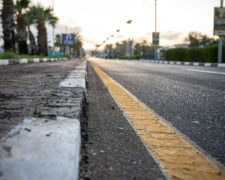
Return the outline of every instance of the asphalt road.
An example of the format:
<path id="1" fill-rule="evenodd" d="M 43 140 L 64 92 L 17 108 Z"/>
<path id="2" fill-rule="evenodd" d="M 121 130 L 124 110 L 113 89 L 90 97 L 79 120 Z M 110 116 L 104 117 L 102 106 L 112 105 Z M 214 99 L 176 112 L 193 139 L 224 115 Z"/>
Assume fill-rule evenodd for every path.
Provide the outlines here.
<path id="1" fill-rule="evenodd" d="M 81 60 L 69 60 L 71 61 L 66 61 L 46 63 L 30 64 L 18 65 L 0 66 L 0 138 L 4 136 L 11 128 L 24 120 L 24 117 L 33 116 L 36 108 L 43 105 L 47 96 L 55 89 L 56 89 L 61 81 L 65 79 L 70 72 L 79 64 Z"/>
<path id="2" fill-rule="evenodd" d="M 109 75 L 132 93 L 149 107 L 189 138 L 206 152 L 225 166 L 225 68 L 213 68 L 188 66 L 174 65 L 155 64 L 143 62 L 131 61 L 105 60 L 96 59 L 95 62 L 99 67 Z"/>
<path id="3" fill-rule="evenodd" d="M 94 180 L 150 180 L 148 179 L 157 180 L 162 180 L 166 179 L 162 173 L 161 169 L 159 166 L 154 160 L 138 137 L 126 118 L 124 117 L 123 113 L 115 103 L 107 89 L 103 84 L 89 63 L 88 70 L 88 80 L 87 95 L 88 105 L 87 112 L 88 122 L 87 135 L 88 133 L 87 151 L 88 161 L 86 173 L 84 177 Z"/>

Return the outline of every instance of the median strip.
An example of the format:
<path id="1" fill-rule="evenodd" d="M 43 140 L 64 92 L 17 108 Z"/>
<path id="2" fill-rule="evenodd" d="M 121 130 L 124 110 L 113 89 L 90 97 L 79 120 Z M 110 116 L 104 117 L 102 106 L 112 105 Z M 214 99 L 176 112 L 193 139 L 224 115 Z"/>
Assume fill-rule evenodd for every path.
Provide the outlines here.
<path id="1" fill-rule="evenodd" d="M 137 133 L 143 141 L 155 158 L 163 168 L 164 173 L 168 175 L 170 179 L 176 180 L 178 179 L 219 180 L 225 180 L 225 173 L 223 169 L 213 160 L 207 156 L 200 150 L 197 148 L 188 140 L 172 127 L 154 113 L 146 106 L 135 97 L 118 83 L 110 77 L 99 68 L 91 61 L 92 66 L 115 100 L 122 110 L 127 118 L 135 129 Z"/>
<path id="2" fill-rule="evenodd" d="M 26 117 L 22 123 L 16 126 L 2 139 L 0 141 L 0 180 L 38 180 L 42 179 L 47 180 L 77 180 L 79 177 L 80 149 L 81 141 L 83 134 L 81 136 L 82 125 L 86 119 L 85 116 L 86 87 L 85 83 L 86 79 L 86 67 L 87 63 L 85 59 L 83 61 L 67 78 L 67 79 L 60 83 L 59 87 L 53 90 L 46 98 L 44 103 L 40 106 L 36 107 L 35 117 Z M 67 83 L 69 78 L 72 82 L 72 84 Z"/>

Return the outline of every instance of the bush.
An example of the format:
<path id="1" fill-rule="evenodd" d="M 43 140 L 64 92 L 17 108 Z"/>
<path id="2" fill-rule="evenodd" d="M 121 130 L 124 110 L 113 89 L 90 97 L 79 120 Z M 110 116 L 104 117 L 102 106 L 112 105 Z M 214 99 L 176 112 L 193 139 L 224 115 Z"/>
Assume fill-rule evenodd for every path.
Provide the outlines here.
<path id="1" fill-rule="evenodd" d="M 205 48 L 204 49 L 204 58 L 206 62 L 212 62 L 217 63 L 218 55 L 218 45 L 216 44 L 209 46 Z M 225 45 L 223 45 L 223 51 L 222 62 L 225 63 Z"/>
<path id="2" fill-rule="evenodd" d="M 123 55 L 119 56 L 119 59 L 128 59 L 128 56 L 121 56 Z"/>
<path id="3" fill-rule="evenodd" d="M 169 60 L 174 60 L 185 61 L 186 48 L 173 48 L 175 49 L 170 49 L 166 51 L 166 59 Z"/>
<path id="4" fill-rule="evenodd" d="M 56 56 L 50 56 L 52 57 L 47 56 L 31 55 L 20 55 L 16 54 L 13 52 L 3 52 L 5 53 L 0 53 L 0 59 L 24 59 L 22 58 L 26 59 L 39 58 L 59 58 Z M 67 55 L 64 55 L 61 57 L 70 59 L 71 57 Z"/>
<path id="5" fill-rule="evenodd" d="M 139 60 L 141 57 L 138 55 L 134 55 L 129 58 L 132 60 Z"/>
<path id="6" fill-rule="evenodd" d="M 138 60 L 142 57 L 141 56 L 137 55 L 130 56 L 130 58 L 127 56 L 121 56 L 123 55 L 119 56 L 119 59 L 126 60 L 130 60 L 128 59 L 133 60 Z"/>
<path id="7" fill-rule="evenodd" d="M 16 58 L 16 54 L 12 52 L 5 52 L 0 54 L 0 59 L 12 59 Z"/>
<path id="8" fill-rule="evenodd" d="M 183 61 L 200 62 L 206 62 L 217 63 L 218 53 L 218 45 L 216 44 L 210 46 L 202 48 L 194 47 L 196 48 L 178 48 L 170 49 L 166 51 L 166 59 L 169 60 Z M 225 45 L 223 45 L 223 51 L 222 62 L 225 63 Z"/>
<path id="9" fill-rule="evenodd" d="M 185 58 L 187 61 L 194 62 L 204 62 L 203 53 L 203 48 L 200 48 L 195 47 L 191 48 L 188 48 L 186 49 Z"/>

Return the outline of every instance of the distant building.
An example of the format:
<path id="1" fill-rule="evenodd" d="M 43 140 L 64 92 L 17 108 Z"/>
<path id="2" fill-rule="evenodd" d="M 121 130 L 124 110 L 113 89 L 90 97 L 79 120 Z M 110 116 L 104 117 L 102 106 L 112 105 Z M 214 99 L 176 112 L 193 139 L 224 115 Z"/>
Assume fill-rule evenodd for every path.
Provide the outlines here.
<path id="1" fill-rule="evenodd" d="M 188 48 L 190 44 L 190 42 L 186 42 L 179 44 L 175 44 L 174 47 L 177 48 Z"/>

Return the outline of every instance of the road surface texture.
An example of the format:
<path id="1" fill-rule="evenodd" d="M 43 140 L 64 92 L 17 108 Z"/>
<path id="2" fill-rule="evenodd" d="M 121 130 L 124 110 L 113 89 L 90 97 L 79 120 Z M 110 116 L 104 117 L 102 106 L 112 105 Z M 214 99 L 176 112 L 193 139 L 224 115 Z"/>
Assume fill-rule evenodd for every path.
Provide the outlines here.
<path id="1" fill-rule="evenodd" d="M 60 81 L 64 80 L 71 71 L 79 64 L 81 60 L 70 60 L 66 61 L 47 63 L 30 64 L 22 65 L 18 65 L 0 66 L 0 137 L 2 137 L 14 126 L 23 121 L 25 117 L 34 116 L 34 112 L 37 107 L 43 105 L 45 99 L 54 89 L 58 87 Z"/>
<path id="2" fill-rule="evenodd" d="M 88 118 L 88 146 L 87 150 L 88 154 L 88 171 L 90 173 L 85 176 L 93 180 L 128 180 L 142 179 L 140 180 L 148 179 L 161 180 L 165 178 L 160 169 L 147 150 L 121 111 L 115 103 L 110 94 L 105 87 L 90 65 L 88 67 L 88 86 L 87 90 L 88 108 L 87 114 Z"/>
<path id="3" fill-rule="evenodd" d="M 225 140 L 225 87 L 225 69 L 221 68 L 217 68 L 195 67 L 191 66 L 169 65 L 155 64 L 133 61 L 127 61 L 107 60 L 95 59 L 95 63 L 104 71 L 149 107 L 189 138 L 206 152 L 222 164 L 225 165 Z"/>

